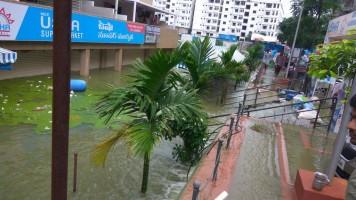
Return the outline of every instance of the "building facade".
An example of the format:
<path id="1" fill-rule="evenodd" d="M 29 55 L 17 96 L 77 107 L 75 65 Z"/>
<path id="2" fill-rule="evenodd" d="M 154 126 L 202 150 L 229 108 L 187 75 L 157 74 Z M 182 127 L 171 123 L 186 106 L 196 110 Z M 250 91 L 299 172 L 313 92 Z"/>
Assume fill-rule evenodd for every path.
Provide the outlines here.
<path id="1" fill-rule="evenodd" d="M 277 42 L 278 26 L 283 18 L 284 12 L 281 0 L 201 0 L 196 2 L 193 23 L 193 28 L 192 33 L 198 35 L 215 37 L 220 38 L 228 35 L 236 36 L 241 40 L 243 40 L 251 34 L 256 33 L 271 37 Z"/>
<path id="2" fill-rule="evenodd" d="M 154 0 L 154 6 L 162 10 L 164 10 L 170 13 L 170 14 L 159 13 L 160 21 L 162 21 L 166 22 L 169 26 L 174 26 L 178 29 L 180 33 L 187 33 L 191 25 L 195 0 Z"/>

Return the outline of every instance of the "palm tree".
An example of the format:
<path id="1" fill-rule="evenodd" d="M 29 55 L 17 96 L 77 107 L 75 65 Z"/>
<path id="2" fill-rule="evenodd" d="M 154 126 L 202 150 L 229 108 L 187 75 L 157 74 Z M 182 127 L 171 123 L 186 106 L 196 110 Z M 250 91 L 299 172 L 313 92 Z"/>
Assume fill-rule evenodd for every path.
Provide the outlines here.
<path id="1" fill-rule="evenodd" d="M 209 78 L 209 73 L 215 61 L 212 57 L 214 54 L 214 49 L 210 41 L 209 37 L 205 37 L 202 41 L 200 38 L 193 39 L 192 43 L 187 42 L 183 44 L 181 50 L 185 53 L 181 53 L 184 65 L 186 66 L 189 72 L 193 86 L 194 88 L 201 89 L 205 85 Z"/>
<path id="2" fill-rule="evenodd" d="M 220 61 L 219 63 L 213 65 L 212 75 L 211 76 L 219 80 L 219 84 L 221 84 L 221 94 L 220 103 L 223 104 L 226 98 L 226 96 L 228 92 L 228 81 L 231 80 L 235 80 L 235 86 L 239 82 L 246 79 L 246 71 L 244 66 L 242 62 L 237 62 L 233 57 L 238 47 L 237 45 L 231 45 L 227 50 L 223 52 L 219 55 Z"/>
<path id="3" fill-rule="evenodd" d="M 196 94 L 196 90 L 189 89 L 176 83 L 175 79 L 177 74 L 172 69 L 177 65 L 180 60 L 180 56 L 177 52 L 171 53 L 166 53 L 159 51 L 143 62 L 139 60 L 135 62 L 134 66 L 136 73 L 132 75 L 133 81 L 126 88 L 116 88 L 101 98 L 97 105 L 97 111 L 100 117 L 107 123 L 120 116 L 124 116 L 130 120 L 123 122 L 116 134 L 97 145 L 92 155 L 93 161 L 98 165 L 103 165 L 110 150 L 120 139 L 124 140 L 130 150 L 136 155 L 144 157 L 143 174 L 141 192 L 145 193 L 147 190 L 150 157 L 154 147 L 162 139 L 174 136 L 175 127 L 169 124 L 180 123 L 183 119 L 194 118 L 199 119 L 202 113 L 199 99 Z"/>

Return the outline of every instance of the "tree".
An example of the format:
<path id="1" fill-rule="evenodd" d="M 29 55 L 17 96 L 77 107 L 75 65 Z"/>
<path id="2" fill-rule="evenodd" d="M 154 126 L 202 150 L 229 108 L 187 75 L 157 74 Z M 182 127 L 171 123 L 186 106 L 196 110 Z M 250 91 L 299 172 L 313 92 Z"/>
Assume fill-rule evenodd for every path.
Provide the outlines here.
<path id="1" fill-rule="evenodd" d="M 211 58 L 214 54 L 214 48 L 210 41 L 209 37 L 205 37 L 202 41 L 200 38 L 195 38 L 192 42 L 188 42 L 184 43 L 180 49 L 184 65 L 186 66 L 189 72 L 191 79 L 193 87 L 197 89 L 202 89 L 203 86 L 205 86 L 209 78 L 209 74 L 213 65 L 215 60 Z"/>
<path id="2" fill-rule="evenodd" d="M 325 45 L 318 49 L 319 54 L 312 54 L 310 57 L 310 67 L 309 72 L 312 76 L 320 78 L 331 77 L 343 76 L 343 77 L 351 79 L 355 77 L 356 71 L 356 40 L 344 40 L 340 42 L 335 44 L 329 44 Z"/>
<path id="3" fill-rule="evenodd" d="M 258 43 L 255 44 L 247 48 L 247 49 L 248 54 L 244 61 L 244 64 L 247 66 L 249 74 L 257 69 L 257 68 L 260 64 L 261 61 L 260 61 L 263 56 L 263 48 L 262 44 Z"/>
<path id="4" fill-rule="evenodd" d="M 339 9 L 339 5 L 338 1 L 330 0 L 304 0 L 303 11 L 300 25 L 300 29 L 298 33 L 298 37 L 296 43 L 296 48 L 311 48 L 323 42 L 329 21 L 336 10 Z M 301 10 L 301 1 L 294 0 L 291 8 L 293 15 L 292 17 L 284 19 L 279 25 L 280 32 L 277 37 L 279 41 L 283 42 L 287 42 L 288 46 L 292 46 L 293 40 L 297 25 L 298 19 L 299 14 Z"/>
<path id="5" fill-rule="evenodd" d="M 237 62 L 233 57 L 238 47 L 237 45 L 231 45 L 227 50 L 223 52 L 219 55 L 220 61 L 219 63 L 215 63 L 212 68 L 211 73 L 211 77 L 212 77 L 219 80 L 221 87 L 221 93 L 220 102 L 222 105 L 225 101 L 228 91 L 228 81 L 230 80 L 234 80 L 236 84 L 237 83 L 243 80 L 246 81 L 246 75 L 247 71 L 244 66 L 242 62 Z"/>
<path id="6" fill-rule="evenodd" d="M 123 117 L 129 120 L 125 122 L 120 122 L 120 127 L 116 134 L 97 145 L 92 155 L 93 161 L 98 165 L 103 165 L 110 150 L 119 140 L 124 140 L 130 150 L 136 155 L 144 157 L 143 174 L 141 192 L 145 193 L 147 189 L 150 157 L 154 147 L 162 138 L 171 138 L 176 134 L 174 124 L 182 124 L 184 119 L 192 119 L 197 120 L 202 117 L 201 105 L 195 90 L 184 87 L 177 87 L 175 80 L 177 74 L 173 72 L 173 68 L 180 62 L 180 56 L 177 52 L 169 53 L 165 53 L 160 51 L 155 54 L 143 62 L 139 60 L 133 65 L 136 72 L 132 77 L 132 83 L 123 88 L 115 88 L 110 92 L 101 98 L 96 107 L 100 118 L 104 119 L 106 124 L 112 121 L 116 122 L 117 117 Z"/>

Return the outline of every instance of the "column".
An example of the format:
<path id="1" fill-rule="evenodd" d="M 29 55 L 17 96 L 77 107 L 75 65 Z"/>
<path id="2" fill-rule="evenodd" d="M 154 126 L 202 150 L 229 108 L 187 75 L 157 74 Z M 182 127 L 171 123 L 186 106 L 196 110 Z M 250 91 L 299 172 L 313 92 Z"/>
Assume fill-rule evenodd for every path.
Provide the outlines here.
<path id="1" fill-rule="evenodd" d="M 85 50 L 81 50 L 80 57 L 80 75 L 83 76 L 89 76 L 90 66 L 90 49 L 83 49 Z"/>
<path id="2" fill-rule="evenodd" d="M 100 58 L 99 69 L 105 68 L 107 65 L 107 54 L 105 49 L 101 49 L 103 50 L 100 50 Z"/>
<path id="3" fill-rule="evenodd" d="M 114 70 L 117 71 L 121 72 L 122 68 L 123 59 L 122 61 L 123 53 L 123 49 L 116 49 L 115 52 L 115 57 Z"/>

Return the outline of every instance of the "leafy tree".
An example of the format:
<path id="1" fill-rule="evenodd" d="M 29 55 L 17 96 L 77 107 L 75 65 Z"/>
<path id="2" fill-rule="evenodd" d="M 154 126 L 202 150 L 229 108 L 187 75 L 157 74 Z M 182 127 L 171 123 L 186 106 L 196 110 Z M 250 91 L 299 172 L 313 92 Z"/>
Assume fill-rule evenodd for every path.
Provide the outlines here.
<path id="1" fill-rule="evenodd" d="M 311 48 L 318 44 L 322 43 L 324 39 L 327 29 L 328 23 L 332 16 L 334 12 L 340 8 L 339 1 L 331 0 L 304 0 L 303 10 L 298 37 L 296 43 L 296 48 Z M 301 6 L 302 2 L 298 0 L 294 0 L 291 8 L 293 15 L 292 17 L 284 19 L 279 25 L 280 32 L 277 37 L 281 42 L 287 42 L 288 46 L 292 46 L 293 40 L 297 25 L 298 19 L 299 14 L 301 10 Z"/>
<path id="2" fill-rule="evenodd" d="M 319 54 L 312 54 L 310 57 L 310 65 L 309 74 L 316 77 L 320 78 L 341 76 L 352 79 L 356 73 L 356 40 L 344 40 L 339 43 L 333 44 L 328 44 L 318 49 Z"/>
<path id="3" fill-rule="evenodd" d="M 147 189 L 150 157 L 154 147 L 162 138 L 171 138 L 177 134 L 175 124 L 183 124 L 185 119 L 192 119 L 196 121 L 204 117 L 204 113 L 201 110 L 200 102 L 195 90 L 184 87 L 177 87 L 175 80 L 176 74 L 171 70 L 180 62 L 180 55 L 176 52 L 171 54 L 159 51 L 143 62 L 139 60 L 133 65 L 136 71 L 132 78 L 131 84 L 123 88 L 115 88 L 109 93 L 102 97 L 97 104 L 97 111 L 100 117 L 105 119 L 105 123 L 113 122 L 117 123 L 117 117 L 123 117 L 129 120 L 125 122 L 120 122 L 120 127 L 116 134 L 97 145 L 92 155 L 93 161 L 98 165 L 103 165 L 110 150 L 119 140 L 124 140 L 130 150 L 136 155 L 144 157 L 143 174 L 141 192 L 145 193 Z"/>

